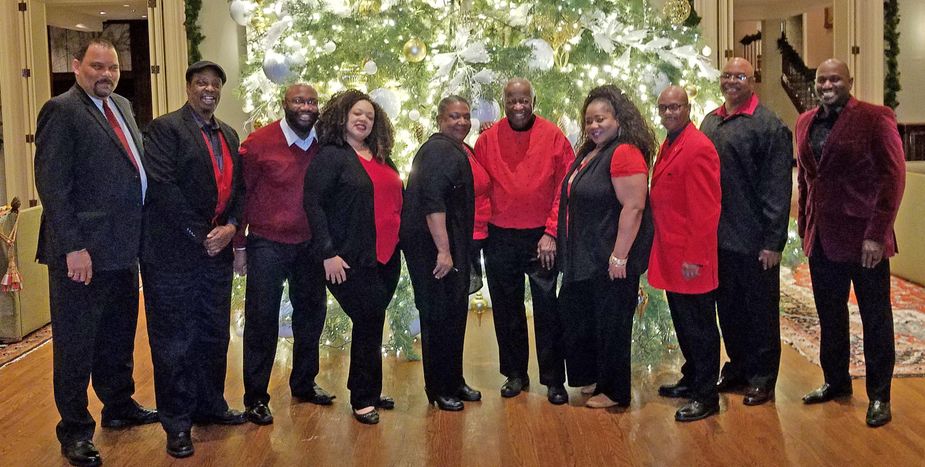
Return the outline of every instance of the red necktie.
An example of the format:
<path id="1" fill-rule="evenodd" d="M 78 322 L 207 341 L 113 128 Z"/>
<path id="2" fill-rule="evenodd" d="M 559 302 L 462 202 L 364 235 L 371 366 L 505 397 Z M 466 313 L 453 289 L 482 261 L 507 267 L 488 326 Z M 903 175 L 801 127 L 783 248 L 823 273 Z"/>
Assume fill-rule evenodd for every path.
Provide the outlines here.
<path id="1" fill-rule="evenodd" d="M 139 170 L 137 162 L 135 159 L 126 137 L 117 119 L 108 104 L 108 100 L 103 100 L 103 109 L 107 120 L 124 147 L 130 160 L 137 171 Z"/>

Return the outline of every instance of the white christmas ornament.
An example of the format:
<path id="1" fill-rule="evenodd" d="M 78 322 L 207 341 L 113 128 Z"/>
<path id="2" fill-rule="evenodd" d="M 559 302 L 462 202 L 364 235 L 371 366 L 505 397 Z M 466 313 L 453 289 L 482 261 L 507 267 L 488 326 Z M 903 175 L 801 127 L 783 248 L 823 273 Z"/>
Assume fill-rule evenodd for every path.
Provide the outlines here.
<path id="1" fill-rule="evenodd" d="M 263 71 L 269 80 L 276 84 L 283 84 L 290 76 L 291 72 L 290 67 L 286 61 L 286 57 L 279 53 L 270 50 L 265 56 L 263 63 Z"/>
<path id="2" fill-rule="evenodd" d="M 408 114 L 408 118 L 412 121 L 418 121 L 421 117 L 421 116 L 420 112 L 416 109 L 412 109 Z"/>
<path id="3" fill-rule="evenodd" d="M 247 26 L 249 23 L 254 11 L 257 7 L 256 3 L 246 0 L 233 0 L 229 7 L 231 17 L 235 23 L 241 26 Z"/>
<path id="4" fill-rule="evenodd" d="M 532 51 L 532 55 L 528 61 L 527 65 L 529 69 L 539 71 L 547 71 L 553 67 L 554 59 L 554 52 L 549 43 L 542 39 L 535 38 L 524 41 L 525 46 L 531 47 Z"/>
<path id="5" fill-rule="evenodd" d="M 375 61 L 369 60 L 364 65 L 363 69 L 363 73 L 364 73 L 368 75 L 373 75 L 377 73 L 378 69 L 378 67 Z"/>
<path id="6" fill-rule="evenodd" d="M 497 121 L 500 117 L 500 107 L 497 101 L 485 99 L 478 99 L 470 112 L 473 119 L 476 119 L 482 122 L 489 121 Z M 473 126 L 477 126 L 474 123 Z"/>
<path id="7" fill-rule="evenodd" d="M 400 112 L 401 104 L 398 94 L 391 90 L 383 88 L 378 88 L 369 93 L 369 95 L 373 101 L 383 108 L 383 109 L 392 121 L 398 117 Z"/>
<path id="8" fill-rule="evenodd" d="M 333 53 L 336 49 L 336 45 L 333 41 L 329 41 L 324 44 L 322 48 L 322 52 L 325 54 L 329 54 Z"/>

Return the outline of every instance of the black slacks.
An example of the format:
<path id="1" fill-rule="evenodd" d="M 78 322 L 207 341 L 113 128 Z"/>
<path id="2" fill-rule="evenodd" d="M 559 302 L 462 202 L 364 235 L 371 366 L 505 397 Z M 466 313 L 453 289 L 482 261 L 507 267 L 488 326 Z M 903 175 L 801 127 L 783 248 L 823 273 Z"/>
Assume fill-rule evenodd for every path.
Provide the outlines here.
<path id="1" fill-rule="evenodd" d="M 245 406 L 269 402 L 268 385 L 277 351 L 280 304 L 284 283 L 288 281 L 289 298 L 293 308 L 292 315 L 293 347 L 292 367 L 289 382 L 292 393 L 311 394 L 319 368 L 319 339 L 324 325 L 326 310 L 326 295 L 323 266 L 320 259 L 315 256 L 310 243 L 288 244 L 276 242 L 251 234 L 248 238 L 246 251 L 248 270 L 246 289 L 243 362 L 244 402 Z"/>
<path id="2" fill-rule="evenodd" d="M 216 257 L 203 257 L 188 265 L 143 263 L 142 273 L 149 339 L 154 367 L 155 389 L 160 421 L 166 432 L 173 433 L 190 430 L 193 418 L 220 414 L 229 409 L 223 395 L 230 335 L 230 307 L 233 267 L 230 247 Z"/>
<path id="3" fill-rule="evenodd" d="M 569 384 L 573 386 L 583 386 L 597 383 L 595 394 L 603 393 L 612 400 L 624 405 L 629 404 L 631 396 L 631 347 L 633 319 L 638 299 L 639 275 L 632 275 L 624 279 L 611 280 L 608 276 L 604 275 L 592 279 L 562 283 L 559 300 L 562 322 L 565 326 L 564 347 Z"/>
<path id="4" fill-rule="evenodd" d="M 486 275 L 493 308 L 493 318 L 500 355 L 500 372 L 507 377 L 527 377 L 529 346 L 524 297 L 525 292 L 524 275 L 529 279 L 533 305 L 533 317 L 541 385 L 561 385 L 565 382 L 564 363 L 561 343 L 562 332 L 557 309 L 556 286 L 558 273 L 556 269 L 548 270 L 542 267 L 537 258 L 537 245 L 544 232 L 544 228 L 528 229 L 506 229 L 489 224 L 489 236 L 485 246 Z"/>
<path id="5" fill-rule="evenodd" d="M 890 271 L 888 259 L 883 259 L 875 268 L 864 268 L 860 264 L 835 262 L 828 259 L 818 243 L 809 263 L 814 296 L 821 329 L 820 360 L 826 382 L 833 386 L 841 388 L 850 387 L 851 383 L 849 372 L 850 344 L 848 303 L 850 287 L 853 283 L 858 303 L 863 330 L 863 341 L 866 371 L 866 390 L 870 400 L 889 401 L 895 358 L 894 329 L 890 293 Z"/>
<path id="6" fill-rule="evenodd" d="M 461 271 L 454 271 L 438 281 L 433 275 L 436 258 L 436 248 L 421 246 L 408 246 L 404 252 L 414 292 L 415 304 L 420 314 L 424 378 L 427 393 L 437 396 L 453 396 L 463 383 L 463 352 L 468 306 L 469 275 L 463 274 L 467 267 L 460 267 Z"/>
<path id="7" fill-rule="evenodd" d="M 347 280 L 340 284 L 328 284 L 328 288 L 352 322 L 352 330 L 349 371 L 347 385 L 350 392 L 351 405 L 355 409 L 376 405 L 382 391 L 382 359 L 381 350 L 385 313 L 397 286 L 401 269 L 400 253 L 397 249 L 387 264 L 378 263 L 373 267 L 354 266 L 346 270 Z"/>
<path id="8" fill-rule="evenodd" d="M 666 292 L 667 299 L 679 346 L 685 361 L 681 369 L 682 377 L 678 384 L 692 388 L 692 399 L 707 404 L 718 404 L 718 394 L 716 384 L 719 374 L 720 346 L 720 338 L 716 323 L 715 302 L 714 292 L 699 294 L 686 294 Z"/>
<path id="9" fill-rule="evenodd" d="M 134 408 L 133 356 L 134 340 L 138 314 L 138 268 L 112 271 L 95 271 L 90 284 L 77 283 L 67 278 L 67 267 L 49 266 L 49 288 L 53 346 L 53 382 L 55 403 L 61 418 L 56 428 L 58 440 L 63 444 L 92 439 L 96 424 L 88 409 L 87 389 L 91 380 L 95 392 L 103 404 L 103 416 L 117 416 Z"/>
<path id="10" fill-rule="evenodd" d="M 781 349 L 780 338 L 780 265 L 764 271 L 756 255 L 747 255 L 719 249 L 718 274 L 719 284 L 716 294 L 717 311 L 724 344 L 730 360 L 722 369 L 722 374 L 733 381 L 740 381 L 750 386 L 771 389 L 775 387 L 779 369 Z"/>

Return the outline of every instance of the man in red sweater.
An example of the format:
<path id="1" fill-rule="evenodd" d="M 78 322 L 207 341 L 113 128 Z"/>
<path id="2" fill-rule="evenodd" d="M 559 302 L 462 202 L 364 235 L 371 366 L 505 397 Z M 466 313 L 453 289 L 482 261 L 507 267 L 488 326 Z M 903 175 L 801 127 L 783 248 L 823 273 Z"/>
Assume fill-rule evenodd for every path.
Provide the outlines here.
<path id="1" fill-rule="evenodd" d="M 289 296 L 292 306 L 293 354 L 290 386 L 293 397 L 321 405 L 331 405 L 333 397 L 314 383 L 318 370 L 318 345 L 326 314 L 326 297 L 322 263 L 313 250 L 311 232 L 303 206 L 303 187 L 307 167 L 319 148 L 314 128 L 319 113 L 318 96 L 314 88 L 305 84 L 294 84 L 287 89 L 282 103 L 286 117 L 252 132 L 240 147 L 246 191 L 244 216 L 235 241 L 234 268 L 239 275 L 248 275 L 246 289 L 243 367 L 245 415 L 250 422 L 261 425 L 271 424 L 273 419 L 268 403 L 270 398 L 267 389 L 276 353 L 280 304 L 284 282 L 289 282 Z M 242 234 L 247 226 L 247 238 Z"/>
<path id="2" fill-rule="evenodd" d="M 541 384 L 548 386 L 547 400 L 556 405 L 568 403 L 568 394 L 564 387 L 565 376 L 563 354 L 561 347 L 561 325 L 558 320 L 556 290 L 557 272 L 555 263 L 557 218 L 561 183 L 575 156 L 568 140 L 556 125 L 534 114 L 533 109 L 536 99 L 531 83 L 525 79 L 515 77 L 506 84 L 503 94 L 506 117 L 480 135 L 475 147 L 475 157 L 489 175 L 492 185 L 490 197 L 492 212 L 489 222 L 485 252 L 487 280 L 493 307 L 494 324 L 499 347 L 501 373 L 508 378 L 500 389 L 502 397 L 514 397 L 530 384 L 527 372 L 529 347 L 524 300 L 524 275 L 529 278 L 533 304 L 534 326 Z"/>

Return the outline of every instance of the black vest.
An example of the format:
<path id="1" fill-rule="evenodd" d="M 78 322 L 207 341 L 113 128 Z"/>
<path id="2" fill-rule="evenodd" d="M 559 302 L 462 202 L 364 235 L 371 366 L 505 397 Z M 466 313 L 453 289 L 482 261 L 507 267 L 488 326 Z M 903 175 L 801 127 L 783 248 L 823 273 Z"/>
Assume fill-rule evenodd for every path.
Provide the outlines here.
<path id="1" fill-rule="evenodd" d="M 618 224 L 622 207 L 615 193 L 611 179 L 610 169 L 613 153 L 620 143 L 613 140 L 574 178 L 569 195 L 568 181 L 588 154 L 579 154 L 564 178 L 561 190 L 557 235 L 557 260 L 565 282 L 584 280 L 606 274 L 618 231 Z M 646 271 L 654 230 L 647 196 L 639 230 L 628 255 L 627 275 L 640 275 Z"/>

